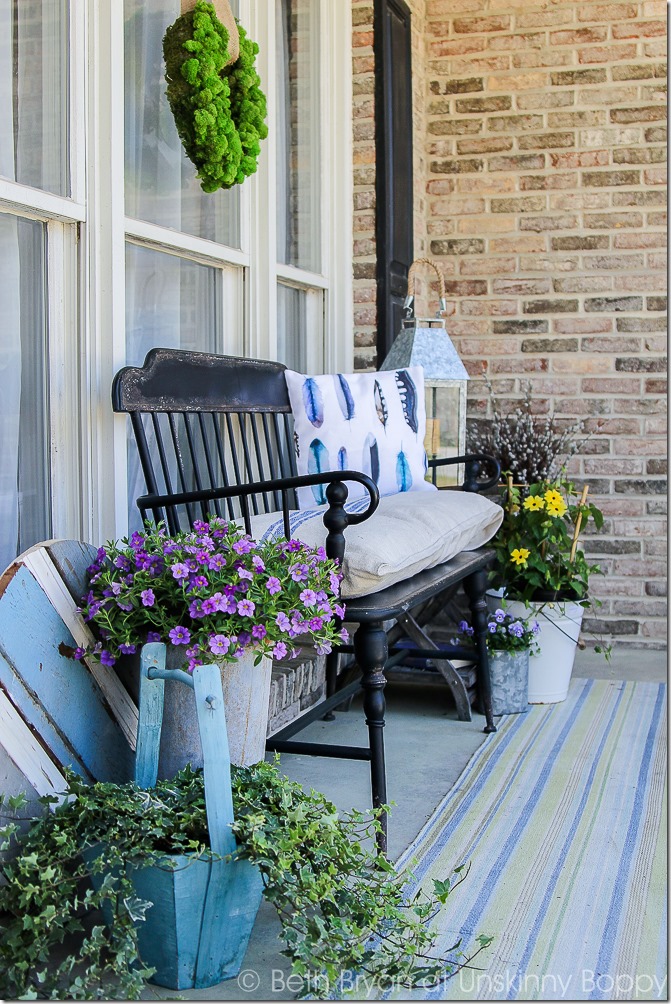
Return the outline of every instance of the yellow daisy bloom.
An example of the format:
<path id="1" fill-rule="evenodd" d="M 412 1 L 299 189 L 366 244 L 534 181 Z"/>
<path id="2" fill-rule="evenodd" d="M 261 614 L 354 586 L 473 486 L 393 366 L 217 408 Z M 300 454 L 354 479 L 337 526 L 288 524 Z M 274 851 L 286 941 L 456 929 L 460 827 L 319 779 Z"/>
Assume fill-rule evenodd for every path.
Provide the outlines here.
<path id="1" fill-rule="evenodd" d="M 530 550 L 522 547 L 523 548 L 516 548 L 511 551 L 511 561 L 518 565 L 525 565 L 530 554 Z"/>
<path id="2" fill-rule="evenodd" d="M 535 511 L 545 508 L 545 502 L 543 498 L 539 496 L 528 496 L 524 501 L 523 506 L 526 510 Z"/>
<path id="3" fill-rule="evenodd" d="M 567 505 L 561 500 L 552 503 L 548 503 L 546 511 L 551 517 L 563 517 L 567 510 Z"/>
<path id="4" fill-rule="evenodd" d="M 564 500 L 562 496 L 557 490 L 550 489 L 545 492 L 544 498 L 549 504 L 564 503 Z"/>

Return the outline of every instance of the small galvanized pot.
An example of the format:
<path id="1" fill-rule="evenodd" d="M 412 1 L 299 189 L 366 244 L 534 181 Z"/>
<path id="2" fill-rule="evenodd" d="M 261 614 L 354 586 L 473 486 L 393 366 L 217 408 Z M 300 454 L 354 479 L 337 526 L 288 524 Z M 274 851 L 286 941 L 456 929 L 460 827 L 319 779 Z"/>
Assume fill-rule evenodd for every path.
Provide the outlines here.
<path id="1" fill-rule="evenodd" d="M 492 709 L 495 716 L 506 714 L 527 712 L 528 706 L 529 652 L 488 651 L 492 696 Z"/>

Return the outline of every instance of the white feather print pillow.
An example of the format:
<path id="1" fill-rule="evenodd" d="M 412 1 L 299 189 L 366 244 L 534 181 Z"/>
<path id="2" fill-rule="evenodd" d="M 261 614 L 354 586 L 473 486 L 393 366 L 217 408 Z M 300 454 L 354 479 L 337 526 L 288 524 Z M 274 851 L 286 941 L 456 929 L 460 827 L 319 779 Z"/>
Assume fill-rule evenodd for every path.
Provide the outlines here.
<path id="1" fill-rule="evenodd" d="M 285 374 L 294 421 L 298 474 L 305 474 L 336 470 L 355 470 L 368 474 L 377 483 L 381 496 L 400 492 L 434 490 L 433 486 L 425 480 L 426 456 L 424 445 L 426 418 L 423 368 L 418 366 L 395 371 L 311 376 L 287 370 Z M 305 508 L 326 502 L 325 485 L 298 489 L 299 507 Z M 366 490 L 351 481 L 348 485 L 350 499 L 360 497 Z"/>

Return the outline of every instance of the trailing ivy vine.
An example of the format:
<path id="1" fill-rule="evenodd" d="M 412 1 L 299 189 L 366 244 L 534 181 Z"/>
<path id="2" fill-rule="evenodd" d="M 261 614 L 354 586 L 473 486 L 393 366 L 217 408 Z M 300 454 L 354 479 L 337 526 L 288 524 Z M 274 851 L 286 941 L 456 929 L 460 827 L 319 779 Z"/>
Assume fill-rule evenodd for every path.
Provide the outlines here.
<path id="1" fill-rule="evenodd" d="M 256 171 L 261 141 L 269 133 L 266 125 L 267 105 L 254 64 L 259 47 L 247 37 L 245 30 L 239 24 L 240 54 L 235 63 L 227 66 L 229 33 L 217 17 L 212 3 L 198 0 L 194 9 L 180 16 L 165 32 L 163 49 L 166 66 L 167 96 L 185 152 L 196 168 L 202 189 L 207 192 L 231 188 Z"/>
<path id="2" fill-rule="evenodd" d="M 207 826 L 202 772 L 188 768 L 147 792 L 133 784 L 87 783 L 71 772 L 67 773 L 69 799 L 35 821 L 24 835 L 11 820 L 0 831 L 0 846 L 15 856 L 3 866 L 0 890 L 0 998 L 137 999 L 151 973 L 139 958 L 136 928 L 152 905 L 137 898 L 128 867 L 140 868 L 181 853 L 195 858 L 207 851 Z M 283 777 L 274 764 L 261 763 L 250 768 L 232 768 L 238 854 L 258 865 L 264 880 L 264 895 L 278 911 L 287 956 L 295 974 L 310 975 L 310 992 L 333 990 L 342 971 L 353 970 L 376 979 L 376 985 L 410 986 L 445 978 L 468 961 L 455 944 L 448 959 L 433 957 L 430 920 L 464 876 L 435 882 L 433 895 L 416 894 L 408 903 L 404 892 L 409 876 L 397 874 L 393 866 L 370 849 L 379 823 L 356 812 L 340 816 L 331 801 Z M 8 799 L 4 806 L 14 814 L 22 806 L 20 798 Z M 90 874 L 104 875 L 98 891 L 91 886 Z M 106 905 L 113 922 L 108 928 L 100 912 Z M 87 847 L 96 847 L 99 856 L 80 854 Z M 480 937 L 474 955 L 491 940 Z"/>

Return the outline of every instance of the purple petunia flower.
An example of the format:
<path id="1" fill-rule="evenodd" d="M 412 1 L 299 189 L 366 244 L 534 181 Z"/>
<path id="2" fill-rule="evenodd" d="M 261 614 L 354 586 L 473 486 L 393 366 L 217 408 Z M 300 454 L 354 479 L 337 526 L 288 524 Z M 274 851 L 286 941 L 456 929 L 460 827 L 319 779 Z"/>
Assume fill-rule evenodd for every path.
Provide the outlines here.
<path id="1" fill-rule="evenodd" d="M 238 574 L 239 578 L 243 580 L 254 580 L 254 574 L 251 570 L 243 568 L 238 568 Z"/>
<path id="2" fill-rule="evenodd" d="M 134 644 L 120 644 L 119 649 L 122 654 L 134 654 L 138 647 Z"/>
<path id="3" fill-rule="evenodd" d="M 218 655 L 223 655 L 229 652 L 231 644 L 229 638 L 220 634 L 210 636 L 209 643 L 209 647 L 213 654 Z"/>
<path id="4" fill-rule="evenodd" d="M 347 629 L 343 627 L 340 631 L 339 635 L 342 641 L 346 643 L 348 642 L 350 637 L 349 633 Z"/>
<path id="5" fill-rule="evenodd" d="M 323 618 L 319 617 L 312 617 L 309 622 L 309 627 L 311 631 L 318 631 L 322 629 L 324 624 Z"/>
<path id="6" fill-rule="evenodd" d="M 291 623 L 286 613 L 282 612 L 277 614 L 275 622 L 281 631 L 285 632 L 289 630 L 291 626 Z"/>
<path id="7" fill-rule="evenodd" d="M 301 591 L 300 596 L 301 601 L 308 607 L 316 605 L 317 599 L 316 593 L 311 589 L 305 589 Z"/>
<path id="8" fill-rule="evenodd" d="M 297 564 L 290 566 L 289 571 L 292 579 L 297 582 L 302 582 L 307 580 L 308 576 L 308 567 L 304 564 Z"/>
<path id="9" fill-rule="evenodd" d="M 150 607 L 154 605 L 155 601 L 155 595 L 152 589 L 148 588 L 141 592 L 141 598 L 143 606 Z"/>
<path id="10" fill-rule="evenodd" d="M 86 655 L 86 650 L 80 647 L 76 647 L 74 653 L 74 658 L 78 660 L 82 660 Z"/>
<path id="11" fill-rule="evenodd" d="M 171 571 L 174 578 L 178 580 L 184 580 L 188 578 L 190 570 L 186 564 L 182 563 L 175 563 L 172 567 Z"/>
<path id="12" fill-rule="evenodd" d="M 254 549 L 254 542 L 248 539 L 244 539 L 234 543 L 232 546 L 233 551 L 240 555 L 249 553 L 250 551 Z"/>
<path id="13" fill-rule="evenodd" d="M 345 616 L 345 606 L 341 604 L 334 604 L 333 608 L 337 616 L 342 620 Z"/>
<path id="14" fill-rule="evenodd" d="M 330 572 L 329 577 L 331 590 L 334 595 L 338 595 L 340 586 L 341 576 L 340 576 L 333 572 Z"/>
<path id="15" fill-rule="evenodd" d="M 279 579 L 274 576 L 270 576 L 265 584 L 268 591 L 272 596 L 280 592 L 282 587 Z"/>
<path id="16" fill-rule="evenodd" d="M 260 640 L 266 637 L 267 631 L 265 627 L 261 624 L 257 624 L 252 627 L 252 635 L 255 639 Z"/>
<path id="17" fill-rule="evenodd" d="M 172 643 L 176 645 L 187 645 L 190 641 L 190 631 L 186 628 L 182 626 L 176 626 L 169 631 L 169 637 Z"/>
<path id="18" fill-rule="evenodd" d="M 265 565 L 262 559 L 257 555 L 252 556 L 252 564 L 256 572 L 261 572 L 265 571 Z"/>
<path id="19" fill-rule="evenodd" d="M 315 645 L 316 650 L 319 655 L 328 655 L 332 650 L 332 644 L 326 640 L 322 642 L 317 642 Z"/>
<path id="20" fill-rule="evenodd" d="M 161 641 L 161 636 L 159 632 L 149 631 L 147 634 L 147 640 L 146 638 L 147 643 L 157 643 Z"/>
<path id="21" fill-rule="evenodd" d="M 111 654 L 110 652 L 105 649 L 102 649 L 99 655 L 99 660 L 103 665 L 112 666 L 115 664 L 116 660 Z"/>
<path id="22" fill-rule="evenodd" d="M 244 599 L 237 602 L 237 611 L 240 615 L 245 616 L 250 616 L 254 613 L 255 609 L 255 605 L 253 601 L 246 599 Z"/>
<path id="23" fill-rule="evenodd" d="M 224 556 L 220 554 L 216 554 L 209 557 L 207 561 L 208 567 L 211 570 L 220 570 L 226 566 L 226 560 Z"/>
<path id="24" fill-rule="evenodd" d="M 272 651 L 272 655 L 274 659 L 282 659 L 286 657 L 288 651 L 287 647 L 283 642 L 279 641 L 275 645 Z"/>

